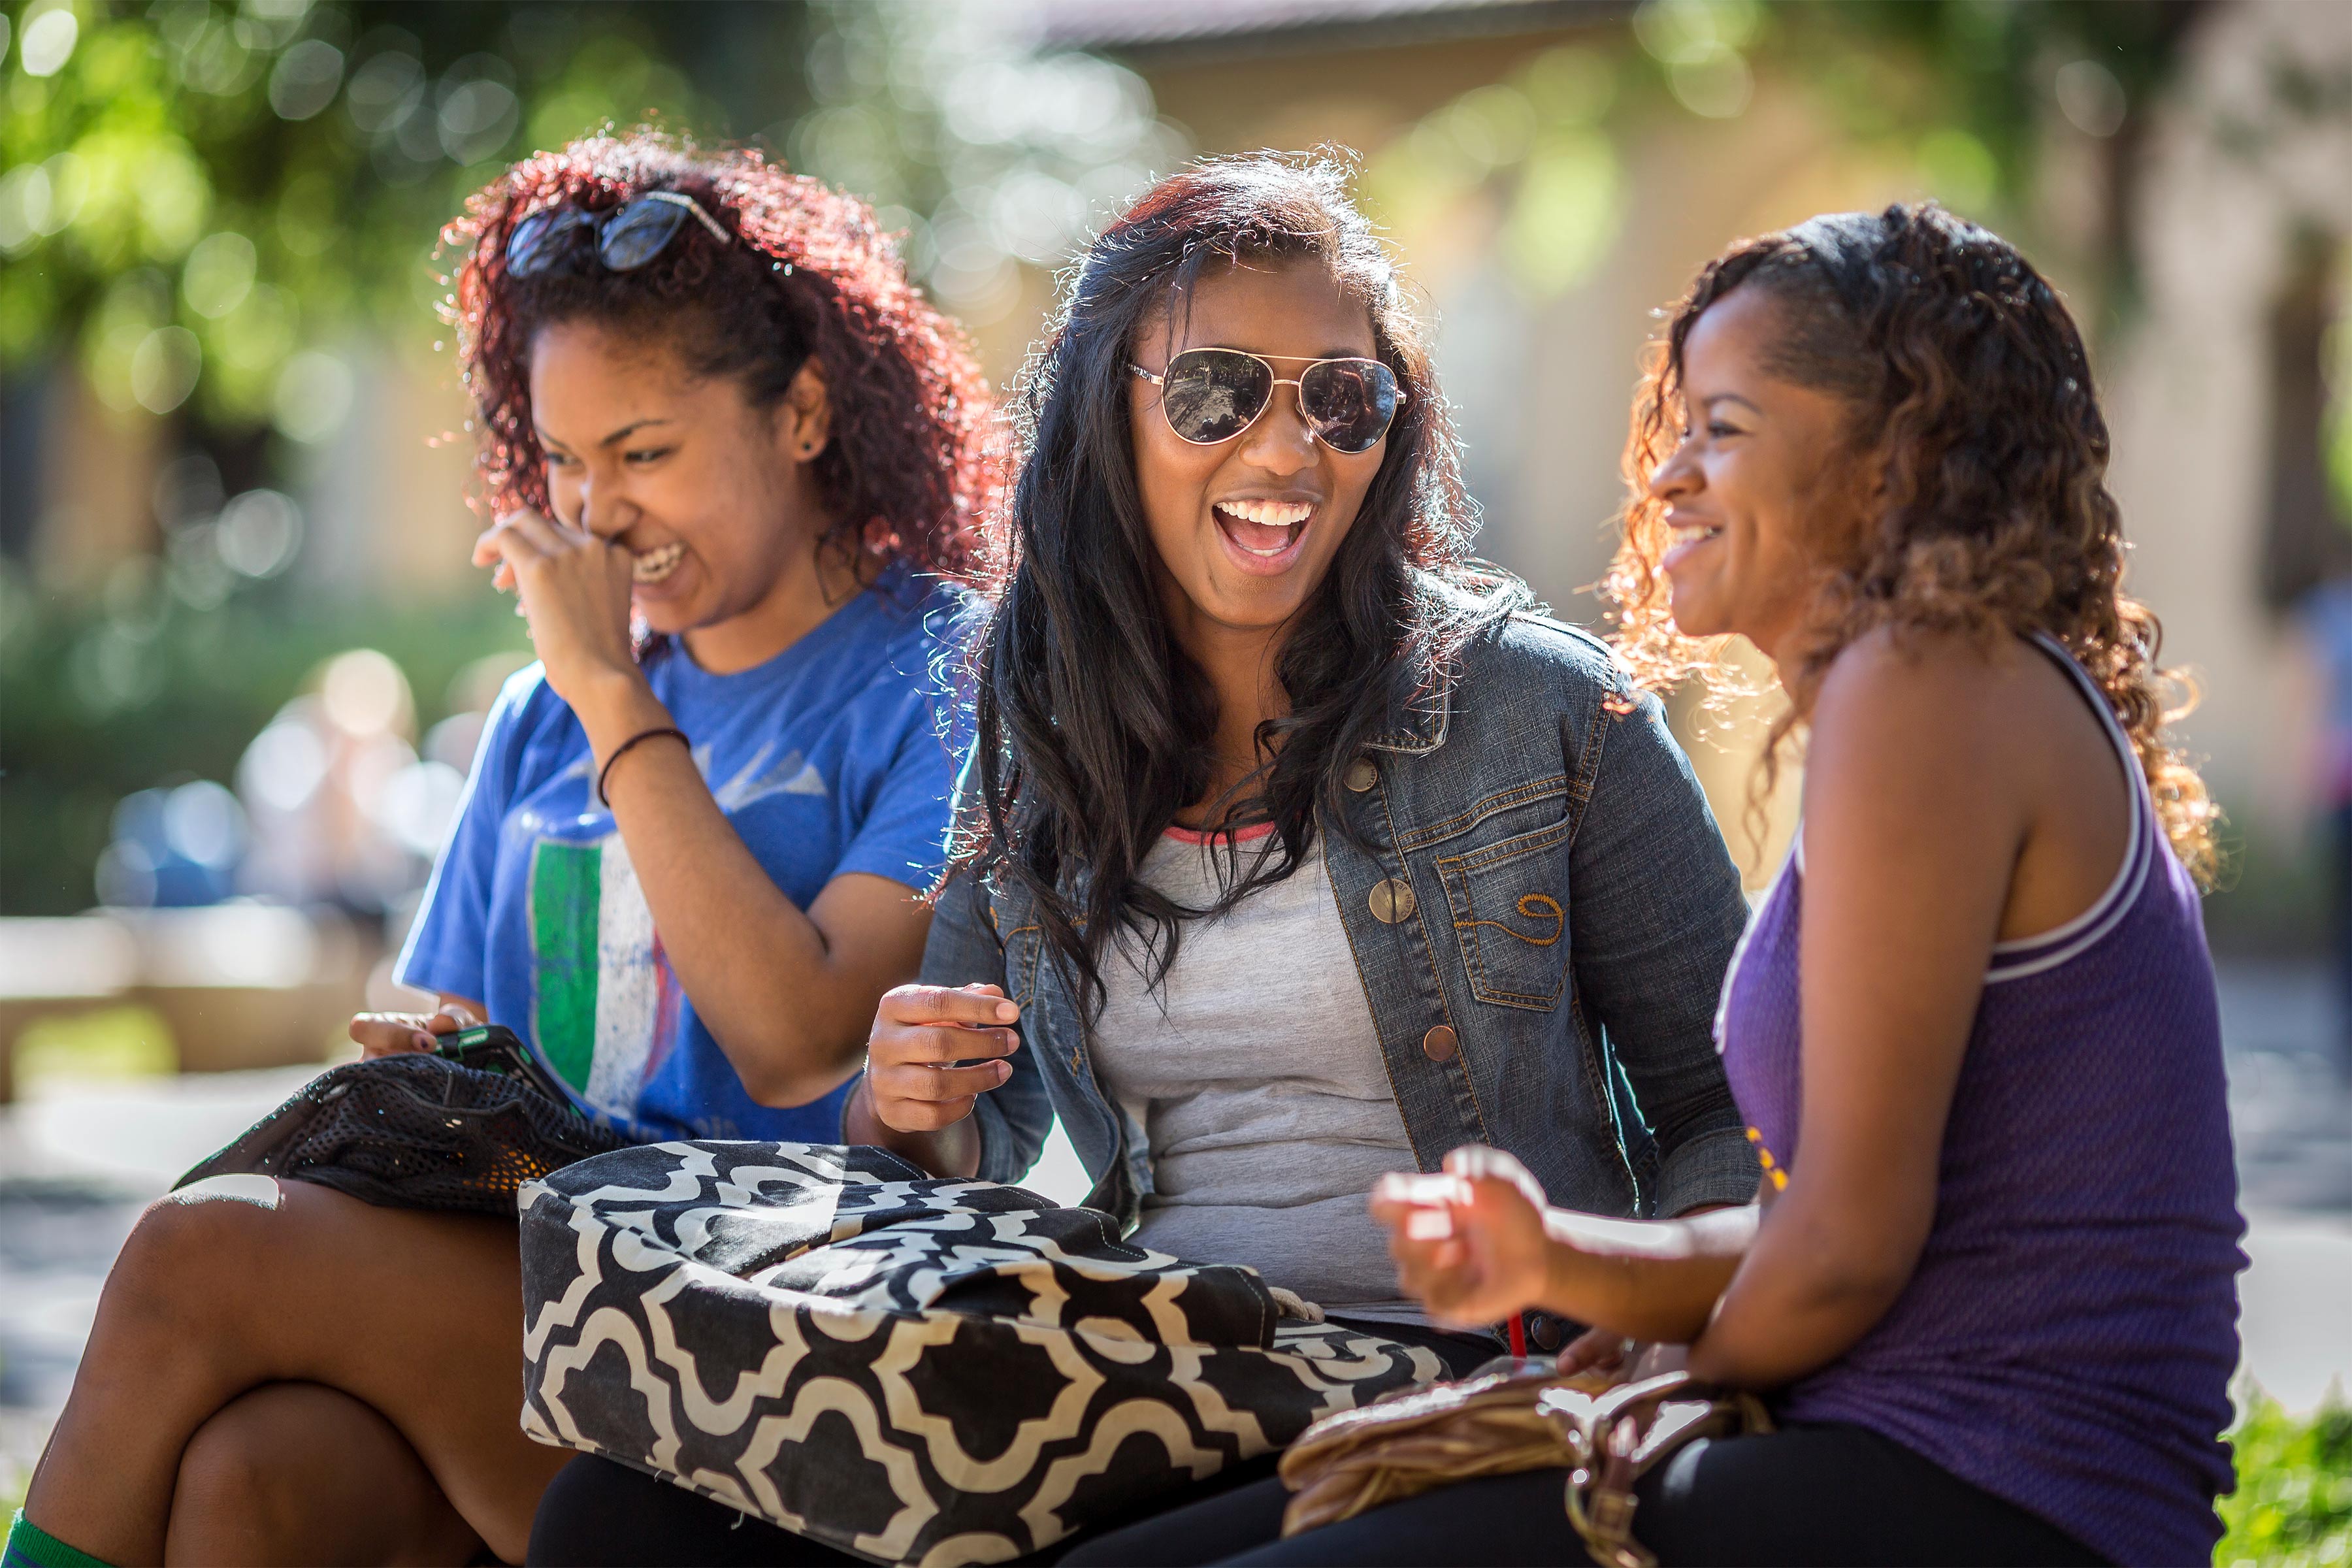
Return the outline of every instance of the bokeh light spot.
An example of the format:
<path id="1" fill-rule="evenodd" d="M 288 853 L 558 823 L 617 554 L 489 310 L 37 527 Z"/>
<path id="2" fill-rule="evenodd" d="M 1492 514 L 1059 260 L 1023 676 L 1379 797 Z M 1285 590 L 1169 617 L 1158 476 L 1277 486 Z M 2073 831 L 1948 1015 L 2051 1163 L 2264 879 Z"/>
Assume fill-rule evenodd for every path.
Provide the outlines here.
<path id="1" fill-rule="evenodd" d="M 356 649 L 335 657 L 327 666 L 321 686 L 321 700 L 330 722 L 353 736 L 371 736 L 387 733 L 403 721 L 410 702 L 407 681 L 396 664 L 383 653 L 371 649 Z"/>
<path id="2" fill-rule="evenodd" d="M 254 285 L 258 255 L 251 239 L 232 229 L 209 236 L 192 249 L 184 266 L 182 289 L 190 308 L 205 318 L 215 319 L 228 315 L 243 302 Z"/>
<path id="3" fill-rule="evenodd" d="M 19 48 L 19 63 L 27 77 L 47 78 L 58 73 L 71 57 L 79 37 L 79 21 L 70 7 L 61 6 L 42 12 L 26 21 Z"/>

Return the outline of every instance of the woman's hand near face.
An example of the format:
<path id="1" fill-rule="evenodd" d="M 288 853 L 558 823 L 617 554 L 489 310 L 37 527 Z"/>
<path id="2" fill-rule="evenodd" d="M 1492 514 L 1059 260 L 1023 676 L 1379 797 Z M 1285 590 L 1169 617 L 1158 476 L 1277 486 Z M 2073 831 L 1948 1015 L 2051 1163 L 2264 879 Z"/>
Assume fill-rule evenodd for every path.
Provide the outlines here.
<path id="1" fill-rule="evenodd" d="M 493 584 L 517 592 L 551 688 L 577 711 L 595 703 L 600 688 L 642 684 L 631 643 L 629 621 L 633 561 L 627 551 L 586 531 L 527 510 L 507 514 L 476 541 L 474 564 L 497 566 Z"/>

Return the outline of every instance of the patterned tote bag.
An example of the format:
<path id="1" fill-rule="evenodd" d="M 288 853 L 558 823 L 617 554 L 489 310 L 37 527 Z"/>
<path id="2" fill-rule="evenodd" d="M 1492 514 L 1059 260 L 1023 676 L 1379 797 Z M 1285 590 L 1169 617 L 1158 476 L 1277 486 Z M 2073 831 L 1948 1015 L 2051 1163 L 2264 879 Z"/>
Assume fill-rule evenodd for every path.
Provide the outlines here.
<path id="1" fill-rule="evenodd" d="M 1036 1551 L 1239 1461 L 1286 1446 L 1317 1418 L 1444 1375 L 1429 1350 L 1341 1328 L 1243 1267 L 1193 1264 L 1122 1244 L 1109 1217 L 999 1184 L 937 1179 L 878 1148 L 743 1142 L 668 1142 L 601 1154 L 527 1183 L 519 1193 L 525 1305 L 525 1430 L 542 1442 L 614 1458 L 831 1546 L 878 1563 L 942 1568 L 1003 1561 Z"/>

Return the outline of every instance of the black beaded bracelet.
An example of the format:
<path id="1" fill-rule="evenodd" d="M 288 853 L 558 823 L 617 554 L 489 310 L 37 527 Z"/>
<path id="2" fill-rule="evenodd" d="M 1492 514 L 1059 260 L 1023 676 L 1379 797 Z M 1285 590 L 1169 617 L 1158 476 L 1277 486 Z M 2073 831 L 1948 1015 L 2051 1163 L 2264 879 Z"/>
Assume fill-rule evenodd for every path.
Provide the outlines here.
<path id="1" fill-rule="evenodd" d="M 630 737 L 614 749 L 600 769 L 596 782 L 596 799 L 608 810 L 611 805 L 604 790 L 611 772 L 615 763 L 633 748 L 648 740 L 664 736 L 675 737 L 691 749 L 691 742 L 683 731 L 674 726 L 663 726 L 647 729 Z"/>

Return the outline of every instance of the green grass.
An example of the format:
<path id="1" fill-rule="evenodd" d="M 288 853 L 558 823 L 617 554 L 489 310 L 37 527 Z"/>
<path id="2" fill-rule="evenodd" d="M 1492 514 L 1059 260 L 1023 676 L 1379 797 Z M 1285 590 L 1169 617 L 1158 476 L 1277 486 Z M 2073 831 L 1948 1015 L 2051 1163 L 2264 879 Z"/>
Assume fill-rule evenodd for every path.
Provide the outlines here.
<path id="1" fill-rule="evenodd" d="M 39 1018 L 23 1027 L 16 1041 L 16 1071 L 19 1095 L 35 1094 L 51 1081 L 123 1081 L 167 1076 L 178 1071 L 178 1055 L 170 1026 L 153 1008 L 127 1005 Z"/>
<path id="2" fill-rule="evenodd" d="M 2337 1389 L 2307 1418 L 2294 1417 L 2257 1387 L 2247 1389 L 2242 1416 L 2228 1436 L 2235 1449 L 2239 1489 L 2220 1500 L 2219 1509 L 2227 1531 L 2212 1558 L 2218 1568 L 2252 1564 L 2265 1568 L 2352 1568 L 2352 1412 Z"/>

